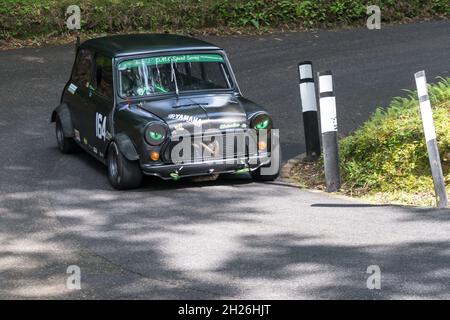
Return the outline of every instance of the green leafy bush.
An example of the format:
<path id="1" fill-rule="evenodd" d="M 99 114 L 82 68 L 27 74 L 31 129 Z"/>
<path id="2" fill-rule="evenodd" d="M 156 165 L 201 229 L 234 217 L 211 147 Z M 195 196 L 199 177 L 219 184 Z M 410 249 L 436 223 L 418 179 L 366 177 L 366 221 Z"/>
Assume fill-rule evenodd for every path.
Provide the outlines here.
<path id="1" fill-rule="evenodd" d="M 433 192 L 433 186 L 420 114 L 419 105 L 416 92 L 409 92 L 409 96 L 405 98 L 395 98 L 386 110 L 377 109 L 369 121 L 351 135 L 340 141 L 340 152 L 343 180 L 345 184 L 344 188 L 353 193 L 367 194 L 381 192 L 394 193 L 400 191 L 407 193 L 424 193 L 428 194 Z M 431 99 L 439 149 L 447 184 L 450 183 L 450 92 L 450 78 L 442 78 L 439 83 L 429 86 L 429 92 Z"/>
<path id="2" fill-rule="evenodd" d="M 78 4 L 82 11 L 82 30 L 89 33 L 147 31 L 182 31 L 186 33 L 212 28 L 220 32 L 224 28 L 243 28 L 251 30 L 266 28 L 295 27 L 333 27 L 339 25 L 364 25 L 367 18 L 366 9 L 368 4 L 379 5 L 382 11 L 382 21 L 393 22 L 406 18 L 429 17 L 448 17 L 450 13 L 450 2 L 446 0 L 375 0 L 371 1 L 359 0 L 200 0 L 80 0 L 2 0 L 0 4 L 0 39 L 23 38 L 30 38 L 38 36 L 59 35 L 68 31 L 65 25 L 65 12 L 68 5 Z"/>

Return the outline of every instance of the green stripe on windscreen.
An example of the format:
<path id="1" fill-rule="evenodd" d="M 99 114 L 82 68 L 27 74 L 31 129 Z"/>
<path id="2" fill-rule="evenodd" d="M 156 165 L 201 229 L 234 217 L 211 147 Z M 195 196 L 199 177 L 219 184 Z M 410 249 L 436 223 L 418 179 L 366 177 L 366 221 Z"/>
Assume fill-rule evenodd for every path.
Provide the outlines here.
<path id="1" fill-rule="evenodd" d="M 119 64 L 119 70 L 123 70 L 140 66 L 144 65 L 146 66 L 168 64 L 173 62 L 175 63 L 198 62 L 225 62 L 222 56 L 218 54 L 191 54 L 189 55 L 182 55 L 168 56 L 154 57 L 139 59 L 130 60 L 124 61 Z"/>

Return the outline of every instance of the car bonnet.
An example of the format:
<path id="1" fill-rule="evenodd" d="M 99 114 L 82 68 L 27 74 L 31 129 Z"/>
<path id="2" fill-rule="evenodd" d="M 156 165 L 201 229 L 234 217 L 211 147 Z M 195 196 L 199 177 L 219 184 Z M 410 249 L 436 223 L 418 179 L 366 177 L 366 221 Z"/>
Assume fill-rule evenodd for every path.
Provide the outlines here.
<path id="1" fill-rule="evenodd" d="M 146 102 L 141 105 L 141 108 L 157 116 L 162 119 L 168 124 L 171 131 L 175 130 L 185 130 L 191 133 L 200 132 L 210 129 L 226 130 L 231 129 L 245 129 L 247 126 L 247 119 L 245 110 L 240 101 L 231 94 L 218 94 L 212 95 L 182 97 L 176 97 L 154 101 Z"/>

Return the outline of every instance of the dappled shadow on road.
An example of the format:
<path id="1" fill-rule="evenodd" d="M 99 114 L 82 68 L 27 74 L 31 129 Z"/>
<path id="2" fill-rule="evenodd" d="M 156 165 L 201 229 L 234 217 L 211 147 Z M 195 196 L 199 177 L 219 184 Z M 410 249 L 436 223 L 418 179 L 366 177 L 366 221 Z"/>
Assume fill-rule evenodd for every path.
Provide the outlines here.
<path id="1" fill-rule="evenodd" d="M 408 209 L 409 214 L 401 220 L 404 222 L 450 222 L 450 209 L 425 208 L 412 207 Z"/>
<path id="2" fill-rule="evenodd" d="M 163 256 L 160 252 L 160 244 L 157 239 L 147 239 L 143 242 L 136 239 L 159 230 L 160 226 L 151 227 L 141 230 L 140 223 L 148 219 L 131 208 L 126 214 L 131 214 L 134 210 L 136 215 L 128 218 L 128 222 L 118 218 L 117 213 L 106 210 L 92 217 L 94 221 L 76 217 L 76 210 L 82 210 L 86 203 L 67 207 L 69 217 L 65 217 L 63 222 L 80 226 L 66 231 L 55 218 L 53 209 L 47 206 L 42 212 L 38 212 L 39 198 L 43 196 L 41 192 L 14 192 L 2 196 L 0 203 L 1 221 L 0 232 L 1 242 L 0 265 L 0 297 L 19 298 L 101 298 L 194 298 L 219 296 L 224 291 L 233 296 L 236 292 L 224 285 L 203 283 L 200 278 L 192 284 L 187 282 L 182 286 L 178 283 L 185 278 L 182 273 L 166 267 L 162 260 Z M 70 265 L 78 265 L 82 271 L 82 291 L 66 290 L 66 268 Z M 129 256 L 122 256 L 123 259 L 131 259 L 133 270 L 129 269 L 125 260 L 115 261 L 108 256 L 114 256 L 114 250 L 129 251 Z M 100 210 L 103 202 L 115 205 L 119 203 L 98 199 L 89 204 Z M 154 271 L 148 276 L 140 271 L 150 268 Z M 105 224 L 114 223 L 109 228 L 101 225 L 102 218 Z M 84 227 L 89 222 L 94 222 L 95 227 Z M 129 230 L 129 234 L 121 235 L 122 230 Z M 59 190 L 64 194 L 72 190 Z"/>
<path id="3" fill-rule="evenodd" d="M 217 271 L 222 272 L 241 279 L 266 279 L 286 285 L 286 289 L 290 289 L 291 297 L 298 297 L 328 299 L 379 299 L 431 297 L 440 298 L 448 297 L 450 293 L 450 286 L 448 282 L 450 257 L 448 253 L 450 246 L 449 242 L 412 242 L 401 245 L 383 246 L 355 246 L 321 245 L 309 244 L 300 237 L 293 234 L 276 234 L 265 237 L 257 236 L 245 236 L 241 240 L 244 245 L 240 253 L 233 257 Z M 366 268 L 371 265 L 378 265 L 381 270 L 382 290 L 369 290 L 366 285 L 369 276 L 366 272 Z M 279 290 L 280 286 L 273 286 Z"/>
<path id="4" fill-rule="evenodd" d="M 428 223 L 444 222 L 436 212 L 409 208 L 367 206 L 335 199 L 333 203 L 322 195 L 303 193 L 294 188 L 278 184 L 257 184 L 244 177 L 221 179 L 213 183 L 171 182 L 149 179 L 142 189 L 125 192 L 114 191 L 109 186 L 102 166 L 86 155 L 60 156 L 51 148 L 58 163 L 38 184 L 37 188 L 4 190 L 0 200 L 2 251 L 0 255 L 1 297 L 88 298 L 264 298 L 383 299 L 413 297 L 448 298 L 450 294 L 450 243 L 431 236 L 428 242 L 409 238 L 390 240 L 365 241 L 364 234 L 352 227 L 357 212 L 368 233 L 376 233 L 377 216 L 389 209 L 393 218 L 384 217 L 400 230 L 418 225 L 416 220 L 429 219 Z M 80 266 L 82 273 L 82 291 L 66 290 L 66 267 L 73 264 Z M 382 290 L 367 290 L 368 265 L 379 265 L 382 272 Z M 389 231 L 382 236 L 391 236 Z"/>
<path id="5" fill-rule="evenodd" d="M 205 183 L 197 184 L 187 182 L 179 184 L 152 179 L 141 189 L 130 192 L 116 192 L 110 188 L 104 175 L 103 167 L 82 153 L 70 157 L 58 155 L 57 150 L 53 148 L 45 151 L 58 157 L 63 170 L 46 172 L 46 177 L 38 182 L 38 188 L 24 187 L 29 177 L 18 177 L 14 174 L 18 167 L 4 168 L 12 185 L 10 190 L 3 190 L 0 201 L 2 251 L 0 255 L 0 296 L 26 298 L 41 297 L 45 298 L 60 297 L 100 297 L 181 298 L 216 297 L 225 294 L 232 296 L 236 294 L 235 289 L 225 284 L 204 282 L 200 279 L 192 281 L 180 271 L 166 266 L 161 253 L 161 239 L 152 236 L 163 231 L 189 235 L 189 231 L 170 230 L 178 225 L 188 225 L 214 219 L 218 221 L 228 219 L 225 215 L 213 217 L 206 210 L 196 215 L 185 214 L 182 204 L 172 198 L 171 191 L 181 190 L 186 191 L 193 187 L 198 191 L 212 184 Z M 84 285 L 82 292 L 71 292 L 65 288 L 66 269 L 71 263 L 82 267 Z M 230 181 L 223 179 L 216 184 L 237 187 L 243 184 L 249 184 L 249 180 Z M 118 261 L 113 260 L 115 250 L 120 250 L 122 255 Z M 156 190 L 160 193 L 158 203 L 151 193 Z M 36 168 L 28 167 L 19 169 L 35 173 Z M 245 221 L 246 217 L 236 217 L 229 219 Z M 156 210 L 152 215 L 147 209 Z M 44 191 L 50 185 L 50 192 Z M 58 205 L 57 211 L 52 202 Z M 87 169 L 82 167 L 88 162 Z M 133 269 L 127 268 L 130 263 Z M 66 231 L 62 225 L 68 226 Z"/>

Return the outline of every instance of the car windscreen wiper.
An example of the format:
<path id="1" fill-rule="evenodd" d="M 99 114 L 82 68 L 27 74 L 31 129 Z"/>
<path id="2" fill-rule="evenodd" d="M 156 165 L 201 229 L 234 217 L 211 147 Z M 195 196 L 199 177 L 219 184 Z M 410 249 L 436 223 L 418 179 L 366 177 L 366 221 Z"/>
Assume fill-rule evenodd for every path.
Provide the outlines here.
<path id="1" fill-rule="evenodd" d="M 171 61 L 171 81 L 175 83 L 175 93 L 177 97 L 179 96 L 179 92 L 176 76 L 174 65 L 174 63 L 175 62 Z"/>

